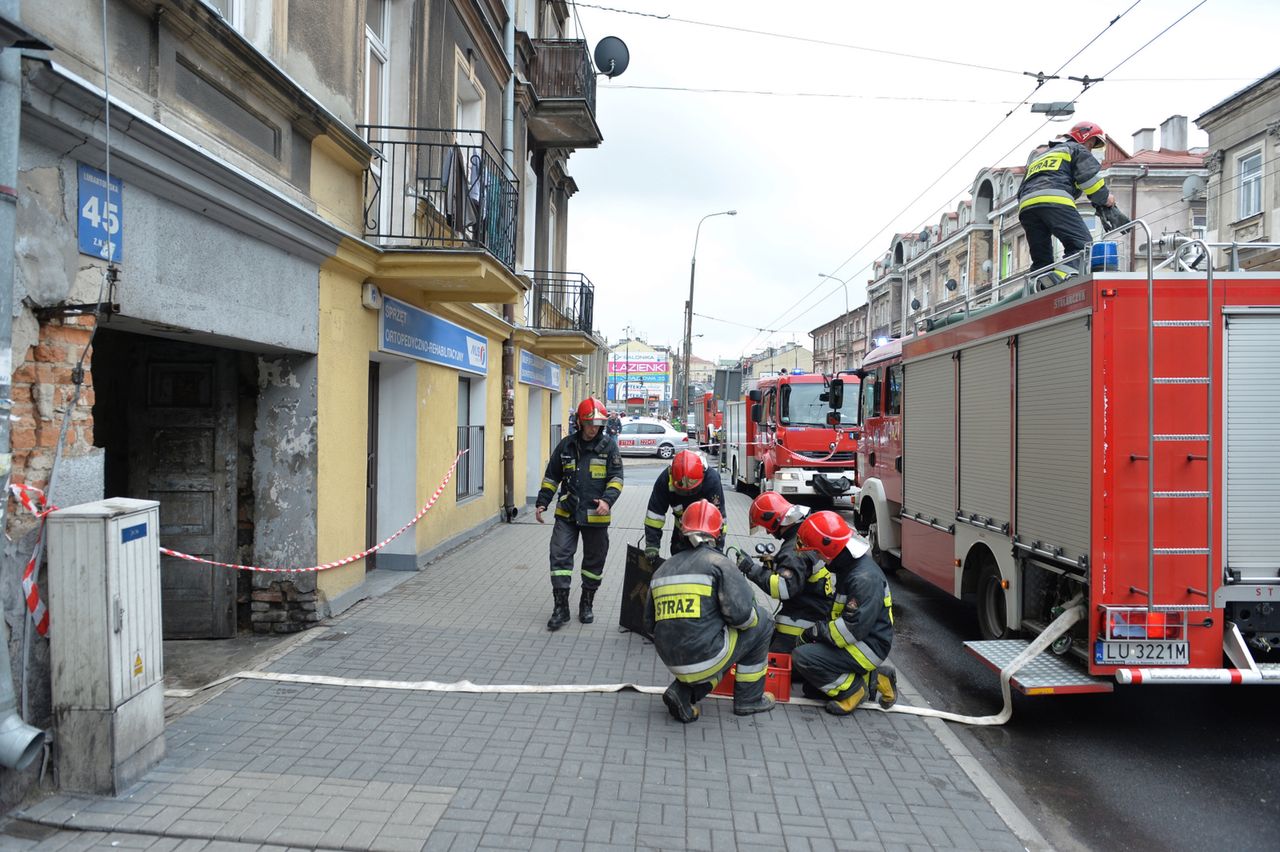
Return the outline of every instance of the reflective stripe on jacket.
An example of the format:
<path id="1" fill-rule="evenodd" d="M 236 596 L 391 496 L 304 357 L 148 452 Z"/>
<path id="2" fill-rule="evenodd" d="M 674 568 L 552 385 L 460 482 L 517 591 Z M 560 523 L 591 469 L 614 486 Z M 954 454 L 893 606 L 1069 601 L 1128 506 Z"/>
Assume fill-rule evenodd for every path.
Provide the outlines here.
<path id="1" fill-rule="evenodd" d="M 611 507 L 620 495 L 623 485 L 623 464 L 616 442 L 601 429 L 593 441 L 584 443 L 581 430 L 562 439 L 552 452 L 536 502 L 537 506 L 545 509 L 549 506 L 558 487 L 561 494 L 555 510 L 556 516 L 573 522 L 581 526 L 608 526 L 612 514 L 593 514 L 596 499 L 603 499 Z"/>
<path id="2" fill-rule="evenodd" d="M 672 509 L 676 520 L 676 535 L 683 535 L 679 529 L 679 521 L 687 507 L 700 500 L 708 500 L 720 510 L 726 522 L 722 527 L 721 537 L 727 524 L 727 516 L 721 478 L 716 470 L 709 468 L 705 470 L 702 482 L 698 490 L 692 494 L 680 494 L 671 487 L 671 469 L 669 465 L 655 481 L 649 500 L 644 522 L 645 547 L 659 548 L 668 511 Z"/>
<path id="3" fill-rule="evenodd" d="M 835 608 L 838 612 L 820 631 L 831 644 L 846 651 L 865 669 L 871 669 L 883 662 L 889 653 L 893 638 L 892 600 L 889 585 L 881 569 L 869 553 L 855 558 L 846 549 L 826 566 L 835 574 Z"/>
<path id="4" fill-rule="evenodd" d="M 1035 149 L 1028 159 L 1026 170 L 1018 195 L 1019 209 L 1042 204 L 1061 204 L 1075 207 L 1077 198 L 1083 193 L 1093 203 L 1104 204 L 1111 193 L 1100 176 L 1101 167 L 1088 148 L 1072 139 L 1060 139 Z"/>
<path id="5" fill-rule="evenodd" d="M 799 525 L 793 525 L 781 531 L 781 542 L 774 558 L 772 570 L 760 563 L 756 563 L 748 577 L 772 598 L 781 601 L 780 612 L 775 616 L 776 630 L 785 634 L 798 636 L 807 627 L 818 621 L 830 621 L 834 616 L 833 608 L 835 577 L 815 557 L 796 550 L 796 535 Z"/>
<path id="6" fill-rule="evenodd" d="M 753 628 L 758 622 L 754 593 L 749 583 L 730 560 L 707 543 L 693 549 L 681 551 L 669 558 L 654 572 L 650 584 L 654 645 L 663 662 L 679 680 L 692 683 L 707 680 L 718 672 L 734 653 L 739 630 Z"/>

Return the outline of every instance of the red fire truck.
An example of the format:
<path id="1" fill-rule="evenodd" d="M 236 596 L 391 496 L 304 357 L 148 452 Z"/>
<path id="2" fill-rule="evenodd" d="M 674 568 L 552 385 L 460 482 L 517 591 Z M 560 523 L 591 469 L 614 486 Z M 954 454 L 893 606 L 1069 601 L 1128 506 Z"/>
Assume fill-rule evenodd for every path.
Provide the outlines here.
<path id="1" fill-rule="evenodd" d="M 915 573 L 956 597 L 974 600 L 983 641 L 965 644 L 996 669 L 1007 663 L 1040 632 L 1067 606 L 1082 601 L 1087 614 L 1012 685 L 1029 693 L 1110 691 L 1115 683 L 1280 683 L 1280 295 L 1280 272 L 1157 271 L 1153 273 L 1100 272 L 1039 292 L 1025 281 L 998 288 L 984 308 L 971 304 L 869 354 L 861 368 L 858 520 L 883 562 Z"/>
<path id="2" fill-rule="evenodd" d="M 697 441 L 702 448 L 715 455 L 720 453 L 718 434 L 723 425 L 724 412 L 720 409 L 713 393 L 708 392 L 704 394 L 701 400 L 697 417 Z"/>
<path id="3" fill-rule="evenodd" d="M 830 411 L 825 378 L 820 374 L 783 373 L 750 380 L 744 399 L 724 404 L 725 451 L 723 464 L 735 486 L 756 486 L 762 491 L 777 491 L 785 495 L 833 498 L 849 494 L 856 484 L 856 376 L 844 383 L 850 391 L 838 428 L 828 424 L 827 416 Z"/>

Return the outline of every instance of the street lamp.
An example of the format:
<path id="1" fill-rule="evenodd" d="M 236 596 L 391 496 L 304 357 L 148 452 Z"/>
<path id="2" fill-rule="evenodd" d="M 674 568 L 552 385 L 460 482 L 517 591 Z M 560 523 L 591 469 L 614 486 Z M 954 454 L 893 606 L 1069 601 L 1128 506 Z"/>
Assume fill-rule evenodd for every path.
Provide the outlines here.
<path id="1" fill-rule="evenodd" d="M 709 218 L 722 215 L 737 216 L 737 211 L 732 209 L 704 215 L 699 221 L 696 231 L 691 266 L 689 298 L 686 304 L 682 385 L 681 408 L 683 420 L 687 424 L 689 415 L 687 410 L 689 406 L 688 392 L 689 384 L 690 355 L 692 331 L 692 313 L 696 268 L 696 254 L 701 225 Z"/>
<path id="2" fill-rule="evenodd" d="M 849 307 L 847 286 L 853 275 L 848 279 L 839 279 L 834 276 L 822 273 L 818 273 L 818 277 L 827 279 L 834 280 L 841 284 L 844 290 L 845 306 L 845 310 L 842 324 L 845 328 L 846 337 L 845 346 L 845 369 L 849 366 L 848 362 L 851 354 L 851 350 L 848 332 L 848 323 Z M 833 373 L 834 371 L 834 360 L 833 358 Z"/>

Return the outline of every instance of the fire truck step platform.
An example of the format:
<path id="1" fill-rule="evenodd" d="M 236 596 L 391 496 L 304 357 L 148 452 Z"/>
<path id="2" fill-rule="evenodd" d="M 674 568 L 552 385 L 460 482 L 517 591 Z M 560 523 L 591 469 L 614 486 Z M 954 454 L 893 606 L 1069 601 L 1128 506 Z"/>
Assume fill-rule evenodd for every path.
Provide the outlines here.
<path id="1" fill-rule="evenodd" d="M 1029 662 L 1011 677 L 1010 685 L 1024 695 L 1039 695 L 1108 692 L 1114 691 L 1114 682 L 1091 676 L 1078 664 L 1047 651 Z M 997 673 L 1012 661 L 1030 645 L 1030 641 L 1023 639 L 970 641 L 964 643 L 965 649 Z"/>

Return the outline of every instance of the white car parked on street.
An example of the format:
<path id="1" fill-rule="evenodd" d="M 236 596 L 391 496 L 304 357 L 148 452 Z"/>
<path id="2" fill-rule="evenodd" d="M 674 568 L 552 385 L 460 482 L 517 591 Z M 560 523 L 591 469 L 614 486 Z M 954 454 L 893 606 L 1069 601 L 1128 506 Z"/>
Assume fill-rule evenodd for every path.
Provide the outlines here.
<path id="1" fill-rule="evenodd" d="M 621 431 L 616 437 L 622 455 L 656 455 L 664 459 L 672 458 L 676 452 L 695 446 L 690 440 L 689 436 L 674 429 L 671 424 L 658 418 L 642 417 L 631 417 L 621 426 Z"/>

